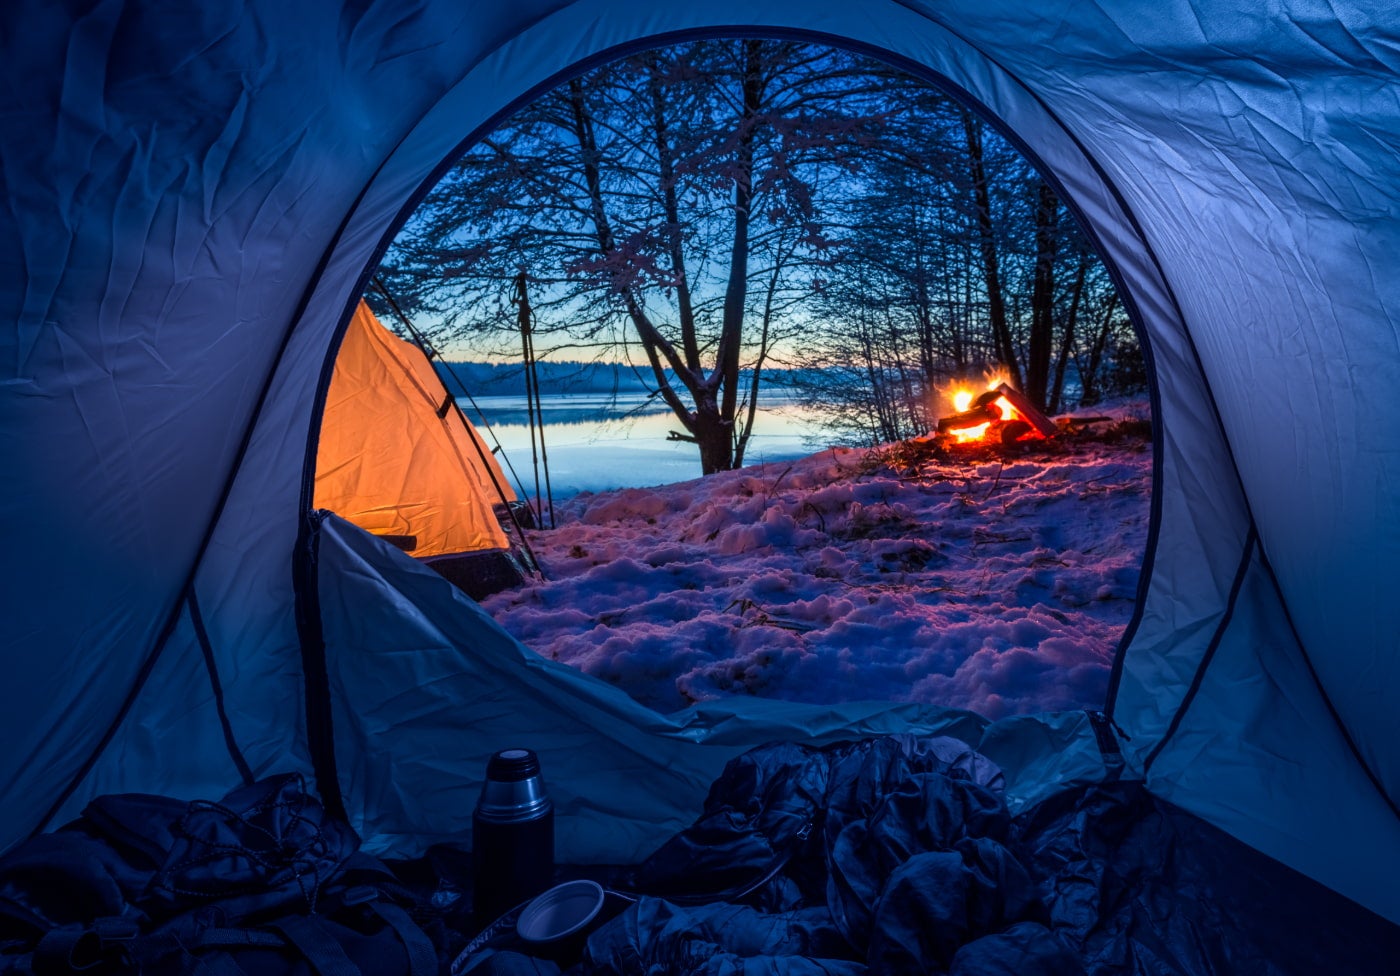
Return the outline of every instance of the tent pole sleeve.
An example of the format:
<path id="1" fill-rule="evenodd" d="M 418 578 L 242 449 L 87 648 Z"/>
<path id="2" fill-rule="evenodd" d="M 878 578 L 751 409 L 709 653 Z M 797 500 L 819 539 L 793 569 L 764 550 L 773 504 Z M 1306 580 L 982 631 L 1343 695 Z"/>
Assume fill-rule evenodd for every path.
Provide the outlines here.
<path id="1" fill-rule="evenodd" d="M 251 785 L 256 779 L 237 743 L 226 708 L 222 684 L 219 677 L 212 646 L 193 585 L 189 591 L 187 601 L 192 625 L 204 659 L 225 743 L 231 759 L 237 768 L 244 783 Z"/>
<path id="2" fill-rule="evenodd" d="M 1238 599 L 1254 555 L 1257 543 L 1257 530 L 1251 525 L 1242 556 L 1232 583 L 1225 610 L 1199 663 L 1190 686 L 1174 714 L 1166 732 L 1150 752 L 1144 763 L 1144 775 L 1149 772 L 1155 760 L 1175 734 L 1194 700 L 1217 650 L 1231 622 Z"/>

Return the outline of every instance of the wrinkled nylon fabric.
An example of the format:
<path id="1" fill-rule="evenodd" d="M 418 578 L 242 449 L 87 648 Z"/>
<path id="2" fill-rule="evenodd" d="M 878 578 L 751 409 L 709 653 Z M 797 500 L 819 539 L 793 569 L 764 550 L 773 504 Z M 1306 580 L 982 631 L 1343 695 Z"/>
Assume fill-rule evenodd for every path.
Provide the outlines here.
<path id="1" fill-rule="evenodd" d="M 1301 656 L 1274 653 L 1294 640 L 1275 604 L 1278 597 L 1256 557 L 1244 577 L 1240 607 L 1228 623 L 1231 640 L 1222 642 L 1192 704 L 1176 732 L 1148 771 L 1147 783 L 1160 796 L 1214 823 L 1230 817 L 1231 811 L 1249 808 L 1252 844 L 1270 854 L 1286 849 L 1290 865 L 1323 882 L 1341 888 L 1343 874 L 1377 894 L 1371 907 L 1392 917 L 1400 916 L 1400 896 L 1393 881 L 1400 862 L 1400 834 L 1374 827 L 1385 823 L 1389 810 L 1356 763 L 1339 761 L 1348 748 L 1308 675 Z M 1334 843 L 1317 843 L 1318 838 L 1366 838 L 1358 855 L 1339 862 Z M 1250 691 L 1260 685 L 1295 690 L 1289 695 L 1258 696 Z"/>
<path id="2" fill-rule="evenodd" d="M 0 810 L 3 843 L 25 835 L 72 784 L 70 807 L 104 787 L 197 795 L 223 758 L 218 734 L 194 736 L 190 753 L 170 754 L 171 701 L 189 687 L 198 645 L 176 615 L 188 580 L 198 587 L 235 734 L 255 770 L 307 764 L 290 562 L 301 518 L 318 379 L 369 263 L 426 178 L 463 138 L 534 87 L 607 50 L 666 32 L 751 26 L 825 32 L 925 65 L 975 97 L 1047 165 L 1122 277 L 1151 340 L 1158 385 L 1160 530 L 1139 624 L 1125 653 L 1114 714 L 1138 772 L 1176 717 L 1223 617 L 1252 515 L 1284 599 L 1258 585 L 1241 592 L 1235 625 L 1218 641 L 1215 662 L 1253 661 L 1257 674 L 1204 672 L 1183 736 L 1160 755 L 1153 785 L 1289 864 L 1328 865 L 1327 883 L 1400 919 L 1394 890 L 1377 886 L 1364 838 L 1395 839 L 1400 762 L 1393 703 L 1400 694 L 1400 606 L 1387 592 L 1400 542 L 1400 434 L 1392 393 L 1400 379 L 1400 280 L 1386 272 L 1400 248 L 1400 63 L 1387 2 L 1180 3 L 1164 7 L 1076 4 L 1053 10 L 1008 0 L 852 4 L 821 0 L 656 5 L 624 0 L 522 0 L 513 4 L 208 2 L 178 13 L 115 0 L 86 7 L 16 2 L 1 13 L 0 450 L 8 465 L 0 558 L 4 589 L 1 788 L 24 801 Z M 1213 776 L 1191 776 L 1170 751 L 1207 740 Z M 1258 785 L 1218 801 L 1205 792 L 1247 765 Z M 1351 833 L 1317 832 L 1328 803 L 1345 808 Z M 1259 722 L 1227 736 L 1230 714 L 1256 715 Z M 217 720 L 203 704 L 180 718 L 191 726 Z"/>
<path id="3" fill-rule="evenodd" d="M 1066 790 L 1013 818 L 1000 800 L 995 768 L 954 740 L 895 736 L 815 750 L 784 744 L 760 748 L 733 760 L 711 789 L 699 819 L 651 855 L 628 880 L 649 894 L 589 936 L 582 973 L 628 976 L 650 972 L 711 976 L 733 973 L 918 973 L 1129 976 L 1230 976 L 1234 974 L 1389 973 L 1400 944 L 1399 929 L 1132 784 Z M 687 904 L 677 896 L 732 889 L 736 880 L 763 878 L 777 851 L 789 855 L 778 875 L 742 903 Z M 804 841 L 793 825 L 818 825 Z"/>
<path id="4" fill-rule="evenodd" d="M 760 741 L 787 739 L 820 742 L 913 729 L 977 742 L 987 722 L 968 712 L 892 703 L 811 706 L 740 698 L 705 703 L 665 717 L 643 707 L 611 685 L 529 651 L 446 580 L 391 546 L 331 515 L 321 523 L 318 549 L 329 678 L 334 694 L 337 761 L 351 821 L 372 853 L 413 854 L 438 841 L 470 843 L 471 817 L 491 754 L 523 743 L 537 753 L 556 812 L 556 849 L 563 861 L 631 863 L 691 821 L 709 786 L 728 760 Z M 416 608 L 411 618 L 397 610 L 406 605 Z"/>
<path id="5" fill-rule="evenodd" d="M 515 500 L 498 462 L 454 404 L 440 415 L 440 409 L 449 396 L 424 353 L 414 345 L 389 333 L 363 300 L 358 304 L 338 350 L 321 424 L 317 457 L 314 503 L 375 534 L 403 537 L 402 549 L 417 557 L 506 548 L 509 543 L 492 509 L 496 503 Z"/>

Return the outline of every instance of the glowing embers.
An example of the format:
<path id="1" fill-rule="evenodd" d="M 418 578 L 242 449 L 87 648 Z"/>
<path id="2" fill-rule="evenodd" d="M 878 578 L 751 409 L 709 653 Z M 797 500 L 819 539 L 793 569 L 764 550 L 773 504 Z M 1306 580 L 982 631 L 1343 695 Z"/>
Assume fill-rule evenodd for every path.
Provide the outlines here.
<path id="1" fill-rule="evenodd" d="M 1027 440 L 1039 440 L 1053 437 L 1057 430 L 1053 422 L 1034 406 L 1026 397 L 1006 383 L 1001 373 L 988 378 L 985 391 L 977 393 L 964 384 L 958 383 L 944 393 L 956 412 L 940 419 L 937 425 L 938 436 L 953 444 L 970 444 L 992 440 L 1005 444 Z"/>

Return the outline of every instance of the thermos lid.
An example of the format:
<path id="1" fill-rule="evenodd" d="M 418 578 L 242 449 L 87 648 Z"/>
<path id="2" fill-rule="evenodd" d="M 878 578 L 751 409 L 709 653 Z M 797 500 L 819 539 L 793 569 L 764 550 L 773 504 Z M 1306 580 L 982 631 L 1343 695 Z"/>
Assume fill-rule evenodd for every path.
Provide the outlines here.
<path id="1" fill-rule="evenodd" d="M 516 932 L 525 942 L 538 944 L 557 942 L 582 932 L 598 915 L 605 903 L 606 893 L 600 885 L 590 880 L 577 880 L 553 887 L 534 898 L 523 911 L 516 922 Z"/>
<path id="2" fill-rule="evenodd" d="M 516 748 L 504 750 L 493 755 L 487 764 L 486 778 L 475 812 L 476 817 L 501 823 L 522 822 L 544 816 L 553 807 L 544 789 L 538 759 L 532 750 Z"/>
<path id="3" fill-rule="evenodd" d="M 498 752 L 489 760 L 486 773 L 488 779 L 500 782 L 516 782 L 525 780 L 540 774 L 540 766 L 536 754 L 529 749 L 514 748 Z"/>

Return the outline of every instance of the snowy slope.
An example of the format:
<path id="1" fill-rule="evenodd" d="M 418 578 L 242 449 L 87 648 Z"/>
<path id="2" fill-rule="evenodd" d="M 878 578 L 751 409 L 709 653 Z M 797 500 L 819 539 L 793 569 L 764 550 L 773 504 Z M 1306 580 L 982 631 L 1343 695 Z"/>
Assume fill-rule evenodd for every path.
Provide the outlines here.
<path id="1" fill-rule="evenodd" d="M 1085 438 L 1000 459 L 987 450 L 933 461 L 925 445 L 827 450 L 795 462 L 758 466 L 667 487 L 580 495 L 562 506 L 557 530 L 530 534 L 551 581 L 492 596 L 484 606 L 534 650 L 610 681 L 651 707 L 667 712 L 698 700 L 740 694 L 822 703 L 864 699 L 915 700 L 973 709 L 989 716 L 1102 704 L 1114 651 L 1133 609 L 1149 516 L 1152 452 L 1145 436 L 1129 436 L 1111 444 Z M 1147 416 L 1144 405 L 1113 410 L 1113 414 Z"/>

